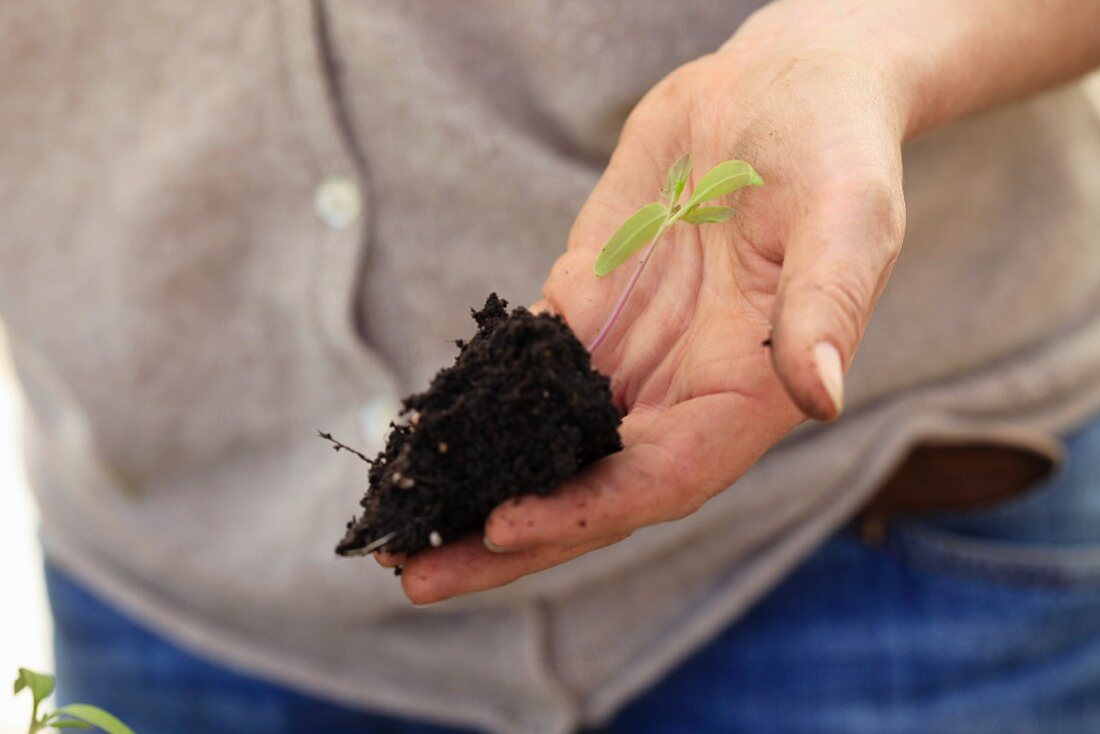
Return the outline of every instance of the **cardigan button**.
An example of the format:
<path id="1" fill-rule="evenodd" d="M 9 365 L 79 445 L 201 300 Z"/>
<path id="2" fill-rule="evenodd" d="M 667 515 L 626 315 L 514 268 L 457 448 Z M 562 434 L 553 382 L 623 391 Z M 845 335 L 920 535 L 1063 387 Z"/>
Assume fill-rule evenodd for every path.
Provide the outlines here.
<path id="1" fill-rule="evenodd" d="M 314 208 L 317 215 L 324 224 L 330 228 L 337 230 L 345 228 L 357 219 L 362 209 L 362 199 L 359 187 L 354 180 L 345 176 L 335 175 L 327 178 L 316 187 L 314 199 Z"/>
<path id="2" fill-rule="evenodd" d="M 362 403 L 358 417 L 359 429 L 362 440 L 367 443 L 371 450 L 380 450 L 383 446 L 389 431 L 390 423 L 398 420 L 401 403 L 391 395 L 385 394 L 380 394 Z"/>

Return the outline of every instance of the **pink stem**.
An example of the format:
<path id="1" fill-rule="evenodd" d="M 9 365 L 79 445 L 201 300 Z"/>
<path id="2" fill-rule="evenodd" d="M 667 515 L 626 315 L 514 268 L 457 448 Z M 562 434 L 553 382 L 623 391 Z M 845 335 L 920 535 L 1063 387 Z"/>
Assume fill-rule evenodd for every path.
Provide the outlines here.
<path id="1" fill-rule="evenodd" d="M 594 354 L 607 338 L 618 319 L 624 310 L 628 300 L 664 231 L 663 227 L 654 239 L 648 246 L 643 256 L 615 305 L 609 317 L 587 348 L 589 354 Z"/>

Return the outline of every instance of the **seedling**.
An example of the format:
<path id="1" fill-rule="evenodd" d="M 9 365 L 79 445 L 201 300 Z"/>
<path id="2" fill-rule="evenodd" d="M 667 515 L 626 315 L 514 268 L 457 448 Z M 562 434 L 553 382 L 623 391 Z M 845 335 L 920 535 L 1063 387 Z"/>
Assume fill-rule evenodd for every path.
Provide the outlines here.
<path id="1" fill-rule="evenodd" d="M 28 734 L 51 730 L 74 729 L 97 730 L 111 734 L 135 734 L 129 727 L 112 715 L 97 707 L 85 704 L 69 704 L 48 713 L 44 712 L 39 716 L 39 709 L 44 700 L 50 696 L 56 686 L 54 676 L 34 672 L 24 668 L 20 668 L 13 687 L 16 695 L 26 688 L 31 693 L 33 704 Z"/>
<path id="2" fill-rule="evenodd" d="M 748 163 L 738 160 L 731 160 L 718 164 L 702 177 L 683 206 L 679 202 L 692 169 L 691 157 L 684 155 L 670 167 L 661 196 L 663 200 L 647 204 L 630 216 L 611 237 L 599 253 L 594 266 L 595 276 L 602 277 L 608 275 L 641 248 L 646 247 L 641 259 L 603 326 L 587 347 L 589 354 L 594 353 L 602 345 L 620 316 L 646 265 L 665 232 L 678 221 L 696 225 L 724 222 L 734 215 L 734 210 L 726 206 L 700 206 L 706 203 L 744 187 L 763 185 L 763 180 Z"/>

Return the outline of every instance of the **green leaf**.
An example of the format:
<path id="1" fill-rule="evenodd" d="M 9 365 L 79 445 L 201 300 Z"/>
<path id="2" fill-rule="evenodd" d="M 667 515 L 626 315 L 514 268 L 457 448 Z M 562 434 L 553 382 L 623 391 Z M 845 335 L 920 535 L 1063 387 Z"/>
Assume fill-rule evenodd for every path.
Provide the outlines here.
<path id="1" fill-rule="evenodd" d="M 690 209 L 700 203 L 717 198 L 749 185 L 763 185 L 763 180 L 748 163 L 738 160 L 731 160 L 717 165 L 708 172 L 697 184 L 685 208 Z"/>
<path id="2" fill-rule="evenodd" d="M 734 215 L 734 208 L 724 206 L 702 207 L 697 207 L 687 211 L 682 218 L 683 221 L 692 224 L 717 223 L 726 221 Z"/>
<path id="3" fill-rule="evenodd" d="M 682 193 L 692 169 L 692 162 L 689 154 L 685 154 L 673 164 L 667 172 L 666 185 L 662 193 L 668 201 L 669 207 L 675 207 Z"/>
<path id="4" fill-rule="evenodd" d="M 626 260 L 632 254 L 654 238 L 667 218 L 669 211 L 667 207 L 654 201 L 641 208 L 627 219 L 611 237 L 599 253 L 594 265 L 594 273 L 600 277 L 607 275 Z"/>
<path id="5" fill-rule="evenodd" d="M 112 715 L 95 706 L 76 703 L 59 708 L 50 716 L 62 716 L 84 722 L 100 729 L 108 734 L 135 734 L 129 727 Z"/>
<path id="6" fill-rule="evenodd" d="M 31 692 L 35 705 L 46 699 L 53 691 L 55 686 L 55 679 L 52 675 L 36 673 L 25 668 L 19 668 L 18 675 L 13 687 L 15 695 L 26 687 Z"/>
<path id="7" fill-rule="evenodd" d="M 90 729 L 95 728 L 90 724 L 78 719 L 58 719 L 62 715 L 62 711 L 55 711 L 43 717 L 42 722 L 42 727 L 57 729 Z"/>

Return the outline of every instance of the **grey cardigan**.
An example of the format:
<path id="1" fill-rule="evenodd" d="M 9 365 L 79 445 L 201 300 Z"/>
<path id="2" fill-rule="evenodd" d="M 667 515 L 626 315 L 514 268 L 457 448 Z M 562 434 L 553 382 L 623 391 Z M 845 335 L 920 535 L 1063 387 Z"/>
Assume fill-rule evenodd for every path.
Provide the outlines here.
<path id="1" fill-rule="evenodd" d="M 312 433 L 320 427 L 372 450 L 402 393 L 419 388 L 452 356 L 451 339 L 469 334 L 468 308 L 494 289 L 517 302 L 533 301 L 633 102 L 674 66 L 717 47 L 752 9 L 753 2 L 436 2 L 270 1 L 101 3 L 44 1 L 0 6 L 0 303 L 25 395 L 27 468 L 43 512 L 42 539 L 52 560 L 160 633 L 235 667 L 346 702 L 506 732 L 559 732 L 602 719 L 738 616 L 849 518 L 914 440 L 983 435 L 1057 454 L 1057 435 L 1100 408 L 1100 124 L 1079 88 L 1069 86 L 931 134 L 905 151 L 909 226 L 905 249 L 848 380 L 849 412 L 835 425 L 797 430 L 733 487 L 689 518 L 645 530 L 618 545 L 498 590 L 423 609 L 410 608 L 391 575 L 371 563 L 335 559 L 332 546 L 365 486 L 361 464 L 334 456 Z"/>

